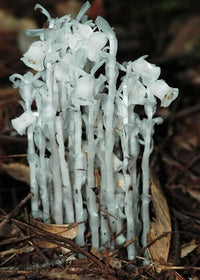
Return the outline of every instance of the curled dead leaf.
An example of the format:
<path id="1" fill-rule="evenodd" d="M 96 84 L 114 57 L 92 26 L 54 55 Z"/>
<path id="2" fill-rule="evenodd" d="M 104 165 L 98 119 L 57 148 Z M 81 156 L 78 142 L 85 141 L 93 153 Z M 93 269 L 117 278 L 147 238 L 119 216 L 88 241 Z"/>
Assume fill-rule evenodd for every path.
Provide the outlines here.
<path id="1" fill-rule="evenodd" d="M 71 225 L 66 224 L 62 225 L 52 224 L 46 224 L 33 219 L 30 219 L 30 221 L 31 225 L 32 225 L 47 232 L 55 234 L 61 237 L 69 238 L 70 239 L 74 239 L 76 236 L 78 232 L 78 226 L 76 223 Z M 44 239 L 40 239 L 35 237 L 33 240 L 38 247 L 45 248 L 56 248 L 57 246 L 57 245 Z"/>
<path id="2" fill-rule="evenodd" d="M 169 209 L 167 203 L 167 201 L 161 189 L 159 183 L 155 180 L 157 179 L 153 178 L 151 186 L 152 200 L 156 218 L 151 224 L 151 230 L 147 237 L 148 242 L 150 245 L 148 248 L 150 258 L 154 261 L 152 262 L 161 263 L 167 263 L 168 259 L 169 252 L 171 239 L 171 221 Z M 156 269 L 159 270 L 160 273 L 160 268 Z"/>
<path id="3" fill-rule="evenodd" d="M 192 240 L 192 241 L 188 243 L 181 246 L 181 256 L 179 257 L 183 258 L 185 257 L 194 251 L 198 246 L 199 245 L 197 245 L 195 240 Z"/>
<path id="4" fill-rule="evenodd" d="M 29 167 L 27 165 L 17 162 L 12 162 L 14 163 L 4 164 L 1 165 L 4 171 L 10 176 L 16 180 L 18 180 L 27 183 L 29 186 L 30 181 L 29 174 Z"/>

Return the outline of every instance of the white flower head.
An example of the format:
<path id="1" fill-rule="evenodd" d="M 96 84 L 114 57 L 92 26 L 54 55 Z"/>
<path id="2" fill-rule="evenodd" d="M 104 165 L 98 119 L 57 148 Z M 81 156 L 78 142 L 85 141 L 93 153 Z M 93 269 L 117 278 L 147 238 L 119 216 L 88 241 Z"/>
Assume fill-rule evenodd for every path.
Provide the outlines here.
<path id="1" fill-rule="evenodd" d="M 21 135 L 25 134 L 25 130 L 32 124 L 34 123 L 37 118 L 38 114 L 37 112 L 33 112 L 29 111 L 30 112 L 25 112 L 19 117 L 12 120 L 11 121 L 12 124 L 15 129 Z"/>
<path id="2" fill-rule="evenodd" d="M 73 58 L 72 54 L 68 53 L 64 56 L 64 58 L 63 59 L 56 63 L 54 71 L 54 76 L 56 79 L 57 80 L 61 81 L 65 81 L 69 79 L 69 74 L 70 66 L 73 62 Z"/>
<path id="3" fill-rule="evenodd" d="M 76 29 L 74 29 L 74 33 L 68 35 L 69 45 L 70 49 L 76 52 L 80 49 L 84 49 L 87 53 L 87 57 L 92 61 L 96 61 L 99 57 L 99 53 L 106 44 L 108 40 L 107 39 L 106 35 L 102 32 L 96 31 L 95 33 L 90 26 L 81 24 L 78 24 Z"/>
<path id="4" fill-rule="evenodd" d="M 81 48 L 82 48 L 82 47 L 84 44 L 84 37 L 81 35 L 77 33 L 73 34 L 69 34 L 68 37 L 69 42 L 68 40 L 68 42 L 70 49 L 74 52 L 75 52 Z"/>
<path id="5" fill-rule="evenodd" d="M 142 78 L 143 84 L 147 86 L 148 84 L 157 80 L 160 75 L 161 69 L 160 71 L 160 67 L 156 66 L 155 65 L 150 63 L 145 60 L 146 56 L 143 56 L 133 62 L 132 65 L 132 67 L 133 71 L 137 73 Z"/>
<path id="6" fill-rule="evenodd" d="M 145 103 L 146 88 L 143 85 L 139 80 L 137 80 L 129 78 L 127 83 L 128 85 L 128 86 L 129 104 L 142 105 Z"/>
<path id="7" fill-rule="evenodd" d="M 107 42 L 107 38 L 105 34 L 97 31 L 98 32 L 94 32 L 93 34 L 88 40 L 87 46 L 85 48 L 87 52 L 88 56 L 88 58 L 92 61 L 96 61 L 99 57 L 99 53 L 103 48 L 106 44 Z"/>
<path id="8" fill-rule="evenodd" d="M 167 83 L 163 80 L 158 80 L 152 83 L 148 86 L 148 90 L 149 94 L 151 94 L 155 96 L 160 99 L 162 108 L 163 107 L 168 107 L 171 103 L 171 102 L 177 98 L 178 94 L 178 90 L 177 88 L 173 88 L 167 85 Z"/>
<path id="9" fill-rule="evenodd" d="M 84 24 L 77 23 L 79 24 L 76 25 L 76 29 L 78 33 L 82 36 L 87 39 L 89 39 L 90 36 L 92 36 L 93 32 L 92 28 L 88 25 Z"/>
<path id="10" fill-rule="evenodd" d="M 44 60 L 46 56 L 47 52 L 47 43 L 44 41 L 39 41 L 35 42 L 30 46 L 28 50 L 21 59 L 27 66 L 37 71 L 42 71 L 44 68 Z"/>
<path id="11" fill-rule="evenodd" d="M 75 90 L 75 95 L 76 96 L 72 97 L 74 105 L 76 103 L 80 105 L 88 105 L 93 103 L 94 101 L 94 90 L 95 82 L 94 78 L 93 78 L 89 76 L 83 76 L 78 79 Z"/>

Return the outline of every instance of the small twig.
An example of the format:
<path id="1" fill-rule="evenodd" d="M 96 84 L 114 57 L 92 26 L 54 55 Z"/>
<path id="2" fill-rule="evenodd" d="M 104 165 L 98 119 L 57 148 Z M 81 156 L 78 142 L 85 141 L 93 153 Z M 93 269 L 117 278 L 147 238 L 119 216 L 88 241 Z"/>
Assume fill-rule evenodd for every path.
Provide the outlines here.
<path id="1" fill-rule="evenodd" d="M 180 111 L 176 114 L 176 118 L 182 118 L 189 115 L 196 113 L 200 111 L 200 106 L 198 103 L 197 105 L 184 109 Z"/>
<path id="2" fill-rule="evenodd" d="M 0 246 L 7 245 L 15 243 L 18 243 L 24 241 L 29 240 L 34 237 L 32 236 L 32 234 L 31 236 L 26 236 L 19 238 L 14 237 L 4 240 L 3 239 L 0 243 Z"/>
<path id="3" fill-rule="evenodd" d="M 1 222 L 0 225 L 0 229 L 13 217 L 17 215 L 21 207 L 24 206 L 25 203 L 32 197 L 33 197 L 33 193 L 29 193 L 23 200 L 21 200 L 19 204 L 8 214 L 7 214 Z"/>
<path id="4" fill-rule="evenodd" d="M 2 155 L 1 154 L 0 159 L 15 158 L 21 158 L 19 157 L 26 158 L 27 156 L 27 154 L 13 154 L 9 155 Z"/>
<path id="5" fill-rule="evenodd" d="M 174 253 L 175 251 L 174 258 L 174 263 L 175 265 L 179 265 L 180 263 L 180 255 L 181 251 L 180 244 L 180 233 L 178 227 L 178 222 L 176 217 L 174 217 L 174 225 L 175 229 L 174 240 L 173 239 L 174 243 Z"/>
<path id="6" fill-rule="evenodd" d="M 39 228 L 35 226 L 33 226 L 24 222 L 22 222 L 12 218 L 11 220 L 20 227 L 27 230 L 29 227 L 32 233 L 33 231 L 36 235 L 37 233 L 37 238 L 40 238 L 45 239 L 54 243 L 58 245 L 66 248 L 77 253 L 79 253 L 83 255 L 90 260 L 95 263 L 100 267 L 105 269 L 105 265 L 98 260 L 95 256 L 79 246 L 73 241 L 71 239 L 64 237 L 62 237 L 44 230 Z"/>
<path id="7" fill-rule="evenodd" d="M 154 239 L 150 242 L 143 248 L 142 249 L 140 255 L 142 255 L 144 251 L 150 247 L 157 241 L 161 239 L 169 234 L 170 234 L 173 232 L 171 231 L 167 232 L 164 232 L 158 236 L 158 237 Z"/>
<path id="8" fill-rule="evenodd" d="M 187 170 L 187 174 L 192 180 L 196 180 L 198 177 L 191 171 L 189 169 L 185 170 L 186 167 L 183 164 L 172 158 L 168 155 L 162 152 L 161 151 L 162 159 L 163 161 L 171 167 L 173 166 L 178 168 L 182 174 L 183 171 L 185 173 Z M 168 183 L 170 182 L 166 182 L 166 185 L 170 184 Z M 175 176 L 177 176 L 176 174 Z"/>
<path id="9" fill-rule="evenodd" d="M 186 165 L 183 170 L 178 172 L 178 174 L 177 174 L 171 179 L 166 183 L 166 185 L 170 185 L 171 184 L 183 174 L 181 173 L 184 173 L 196 163 L 200 158 L 200 154 L 198 154 L 198 155 L 191 159 Z"/>

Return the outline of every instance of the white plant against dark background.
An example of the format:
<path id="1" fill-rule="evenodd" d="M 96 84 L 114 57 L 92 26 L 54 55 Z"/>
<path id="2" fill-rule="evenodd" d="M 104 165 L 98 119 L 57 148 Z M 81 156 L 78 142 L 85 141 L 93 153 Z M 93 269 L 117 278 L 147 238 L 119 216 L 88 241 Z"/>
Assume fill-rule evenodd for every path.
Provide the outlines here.
<path id="1" fill-rule="evenodd" d="M 32 215 L 34 219 L 41 218 L 44 223 L 69 224 L 76 222 L 80 223 L 76 243 L 82 246 L 87 243 L 86 232 L 91 231 L 91 239 L 92 247 L 99 251 L 108 246 L 112 251 L 117 246 L 136 238 L 137 241 L 130 243 L 127 248 L 127 255 L 130 260 L 135 258 L 139 245 L 146 246 L 146 236 L 150 230 L 149 203 L 151 199 L 150 192 L 150 155 L 153 149 L 153 142 L 154 126 L 162 122 L 161 117 L 154 117 L 159 101 L 161 106 L 166 107 L 178 96 L 178 89 L 169 87 L 163 80 L 159 80 L 160 68 L 146 61 L 146 55 L 134 61 L 121 64 L 116 61 L 117 47 L 117 41 L 114 31 L 104 18 L 98 16 L 95 22 L 88 20 L 85 13 L 91 5 L 86 1 L 75 20 L 68 15 L 54 20 L 43 7 L 37 4 L 35 8 L 40 10 L 47 17 L 48 27 L 26 32 L 31 36 L 39 37 L 38 41 L 34 42 L 23 56 L 22 60 L 26 65 L 34 70 L 23 75 L 15 74 L 10 77 L 15 87 L 19 88 L 22 99 L 20 102 L 25 112 L 11 122 L 20 135 L 27 134 L 28 142 L 28 158 L 30 169 L 30 180 L 31 190 L 34 194 L 32 201 Z M 143 106 L 146 117 L 142 117 L 134 111 L 136 105 Z M 138 158 L 141 154 L 142 158 L 141 167 L 138 169 Z"/>

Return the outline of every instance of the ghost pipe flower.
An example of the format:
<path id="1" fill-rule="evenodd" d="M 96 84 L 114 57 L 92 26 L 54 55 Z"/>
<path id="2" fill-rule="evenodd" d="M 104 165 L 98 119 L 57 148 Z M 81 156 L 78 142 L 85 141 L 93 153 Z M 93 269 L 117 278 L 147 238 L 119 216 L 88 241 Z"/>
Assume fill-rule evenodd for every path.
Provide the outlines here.
<path id="1" fill-rule="evenodd" d="M 144 56 L 132 62 L 121 64 L 116 61 L 117 45 L 117 40 L 113 30 L 104 18 L 98 16 L 95 22 L 89 21 L 85 13 L 90 6 L 89 2 L 85 2 L 75 20 L 68 15 L 60 18 L 53 19 L 47 11 L 40 5 L 36 5 L 47 18 L 48 27 L 26 32 L 31 36 L 39 36 L 39 40 L 32 44 L 21 60 L 29 67 L 38 73 L 28 72 L 24 75 L 14 74 L 10 78 L 14 86 L 19 88 L 22 99 L 20 102 L 25 112 L 11 122 L 20 135 L 27 134 L 28 142 L 28 158 L 30 169 L 30 187 L 34 195 L 31 202 L 31 210 L 33 218 L 40 218 L 46 223 L 79 223 L 79 229 L 76 239 L 77 244 L 84 246 L 86 242 L 91 243 L 92 249 L 103 251 L 107 248 L 115 249 L 116 245 L 122 245 L 126 242 L 130 243 L 127 247 L 127 259 L 132 260 L 136 257 L 140 242 L 145 248 L 147 234 L 150 230 L 149 208 L 150 194 L 150 174 L 149 170 L 150 156 L 153 149 L 153 142 L 152 138 L 155 124 L 161 123 L 161 118 L 155 118 L 157 103 L 166 108 L 178 96 L 178 89 L 171 88 L 162 80 L 158 80 L 160 73 L 160 68 L 146 61 Z M 135 112 L 135 105 L 144 106 L 145 119 Z M 142 155 L 141 168 L 138 159 Z M 119 71 L 123 74 L 120 82 Z"/>
<path id="2" fill-rule="evenodd" d="M 104 122 L 105 130 L 105 157 L 106 179 L 106 184 L 107 188 L 106 193 L 106 211 L 108 211 L 110 215 L 109 219 L 110 221 L 110 226 L 114 234 L 116 232 L 115 219 L 116 214 L 115 199 L 115 190 L 113 168 L 113 160 L 114 136 L 114 106 L 116 91 L 116 82 L 118 74 L 116 62 L 117 41 L 115 35 L 112 29 L 107 22 L 100 16 L 96 18 L 96 23 L 99 29 L 103 31 L 106 35 L 108 39 L 109 43 L 109 54 L 108 59 L 105 66 L 106 68 L 106 74 L 108 78 L 108 93 L 106 103 L 106 113 L 104 110 L 105 118 L 105 124 Z"/>
<path id="3" fill-rule="evenodd" d="M 42 71 L 44 68 L 44 60 L 47 54 L 47 43 L 42 41 L 36 41 L 38 42 L 34 42 L 26 53 L 25 53 L 23 58 L 20 59 L 28 66 L 37 71 Z"/>
<path id="4" fill-rule="evenodd" d="M 142 201 L 141 212 L 142 216 L 143 228 L 142 237 L 141 241 L 144 248 L 146 245 L 147 235 L 150 231 L 149 205 L 151 198 L 149 193 L 150 185 L 150 175 L 149 171 L 150 161 L 150 155 L 153 149 L 153 141 L 152 136 L 154 132 L 154 128 L 155 124 L 161 124 L 163 119 L 159 117 L 153 118 L 156 111 L 157 102 L 155 97 L 158 97 L 161 101 L 161 106 L 166 107 L 178 96 L 178 89 L 169 87 L 163 80 L 156 80 L 159 76 L 160 70 L 156 66 L 149 63 L 143 60 L 139 59 L 137 62 L 137 71 L 139 68 L 140 76 L 141 80 L 142 78 L 143 83 L 146 87 L 146 98 L 144 104 L 144 109 L 148 119 L 141 120 L 140 125 L 140 132 L 143 138 L 141 142 L 144 146 L 142 161 L 142 186 L 143 190 L 141 195 Z M 153 71 L 147 73 L 146 69 L 150 69 Z M 134 62 L 133 64 L 133 70 L 135 67 Z M 147 257 L 147 251 L 146 254 Z"/>
<path id="5" fill-rule="evenodd" d="M 148 88 L 149 94 L 153 95 L 160 99 L 162 108 L 163 107 L 168 107 L 171 103 L 171 102 L 177 98 L 178 94 L 178 90 L 177 88 L 173 88 L 168 86 L 165 81 L 161 80 L 157 80 L 150 84 Z"/>

